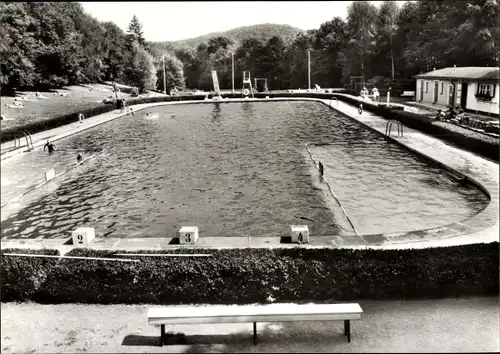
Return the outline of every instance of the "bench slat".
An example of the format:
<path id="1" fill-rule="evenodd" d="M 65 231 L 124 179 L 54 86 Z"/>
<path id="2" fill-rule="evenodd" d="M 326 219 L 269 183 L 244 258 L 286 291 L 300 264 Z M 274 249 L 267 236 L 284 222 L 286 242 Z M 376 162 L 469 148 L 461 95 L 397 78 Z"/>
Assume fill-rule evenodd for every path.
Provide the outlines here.
<path id="1" fill-rule="evenodd" d="M 291 304 L 253 305 L 239 306 L 225 306 L 217 305 L 185 307 L 181 306 L 169 306 L 158 308 L 151 308 L 148 312 L 148 319 L 150 324 L 175 324 L 204 323 L 225 323 L 270 322 L 319 320 L 355 320 L 360 319 L 363 312 L 358 303 L 352 303 L 350 304 L 303 304 L 305 305 Z"/>
<path id="2" fill-rule="evenodd" d="M 312 315 L 308 314 L 296 315 L 278 315 L 236 316 L 199 317 L 178 317 L 180 318 L 167 317 L 149 318 L 149 325 L 169 324 L 171 325 L 178 324 L 205 324 L 228 323 L 240 323 L 263 322 L 283 322 L 306 321 L 325 321 L 348 320 L 357 320 L 361 319 L 361 314 L 345 313 L 347 314 L 316 314 Z"/>

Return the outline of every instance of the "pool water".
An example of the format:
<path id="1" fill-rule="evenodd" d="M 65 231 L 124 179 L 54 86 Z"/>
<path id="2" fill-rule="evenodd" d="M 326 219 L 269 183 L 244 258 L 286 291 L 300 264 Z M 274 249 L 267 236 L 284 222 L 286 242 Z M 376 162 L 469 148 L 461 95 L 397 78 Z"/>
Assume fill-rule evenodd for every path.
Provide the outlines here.
<path id="1" fill-rule="evenodd" d="M 51 155 L 38 151 L 2 161 L 2 205 L 5 191 L 9 197 L 43 180 L 43 171 L 51 166 L 58 166 L 56 172 L 73 167 L 78 149 L 85 150 L 84 156 L 103 153 L 2 209 L 2 238 L 68 237 L 77 226 L 95 227 L 97 237 L 174 237 L 181 226 L 199 226 L 201 236 L 221 236 L 230 237 L 289 236 L 289 225 L 308 224 L 312 236 L 352 235 L 354 231 L 316 171 L 304 144 L 336 143 L 328 146 L 310 146 L 313 157 L 325 164 L 325 175 L 357 229 L 364 234 L 421 229 L 440 226 L 475 215 L 487 205 L 487 198 L 475 187 L 459 184 L 438 169 L 428 165 L 397 145 L 388 143 L 378 134 L 316 102 L 287 101 L 179 105 L 150 108 L 80 133 L 56 142 L 57 148 L 67 150 Z"/>

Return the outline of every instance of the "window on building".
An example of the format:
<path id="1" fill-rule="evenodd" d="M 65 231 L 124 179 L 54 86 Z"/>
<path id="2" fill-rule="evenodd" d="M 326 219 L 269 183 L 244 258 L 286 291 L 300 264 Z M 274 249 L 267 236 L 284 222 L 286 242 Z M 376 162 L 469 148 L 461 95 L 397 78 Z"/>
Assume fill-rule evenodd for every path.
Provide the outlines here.
<path id="1" fill-rule="evenodd" d="M 483 95 L 488 95 L 492 97 L 496 96 L 495 95 L 495 85 L 491 84 L 478 84 L 476 94 Z"/>
<path id="2" fill-rule="evenodd" d="M 441 82 L 441 90 L 440 94 L 443 95 L 444 91 L 444 82 Z"/>
<path id="3" fill-rule="evenodd" d="M 426 83 L 425 81 L 425 93 L 428 93 L 429 84 L 428 80 Z"/>

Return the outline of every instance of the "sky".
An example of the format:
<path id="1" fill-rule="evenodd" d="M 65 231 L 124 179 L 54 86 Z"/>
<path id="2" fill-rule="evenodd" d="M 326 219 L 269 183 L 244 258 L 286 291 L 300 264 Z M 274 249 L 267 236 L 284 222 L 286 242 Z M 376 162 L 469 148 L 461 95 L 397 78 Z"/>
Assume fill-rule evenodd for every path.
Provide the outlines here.
<path id="1" fill-rule="evenodd" d="M 213 32 L 225 31 L 238 27 L 265 23 L 286 24 L 305 30 L 318 28 L 323 23 L 332 19 L 337 16 L 346 19 L 348 7 L 353 1 L 223 1 L 219 2 L 201 1 L 175 1 L 155 2 L 141 1 L 139 2 L 80 2 L 86 12 L 101 21 L 112 21 L 125 31 L 134 14 L 137 16 L 142 25 L 145 39 L 149 41 L 173 41 L 197 37 Z M 370 1 L 378 7 L 382 1 Z"/>

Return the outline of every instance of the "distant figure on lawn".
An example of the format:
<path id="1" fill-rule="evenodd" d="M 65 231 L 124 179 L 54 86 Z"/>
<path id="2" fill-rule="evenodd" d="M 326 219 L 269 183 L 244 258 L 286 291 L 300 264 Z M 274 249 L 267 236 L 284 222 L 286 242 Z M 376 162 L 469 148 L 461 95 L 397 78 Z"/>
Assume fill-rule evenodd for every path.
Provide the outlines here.
<path id="1" fill-rule="evenodd" d="M 46 148 L 48 148 L 48 152 L 51 153 L 55 150 L 55 146 L 56 145 L 52 144 L 48 139 L 47 142 L 44 146 L 44 152 Z"/>

